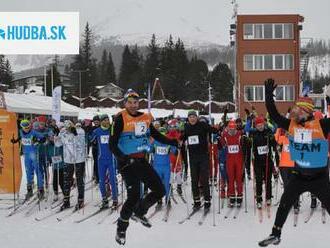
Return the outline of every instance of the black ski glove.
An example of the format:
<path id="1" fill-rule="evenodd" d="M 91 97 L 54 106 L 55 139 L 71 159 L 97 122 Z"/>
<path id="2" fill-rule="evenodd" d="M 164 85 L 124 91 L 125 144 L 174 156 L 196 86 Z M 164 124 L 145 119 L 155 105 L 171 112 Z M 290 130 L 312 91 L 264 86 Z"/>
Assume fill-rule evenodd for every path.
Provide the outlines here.
<path id="1" fill-rule="evenodd" d="M 274 79 L 270 78 L 268 79 L 264 82 L 265 88 L 265 92 L 266 96 L 272 96 L 273 98 L 274 94 L 274 90 L 276 89 L 277 85 L 275 83 Z"/>

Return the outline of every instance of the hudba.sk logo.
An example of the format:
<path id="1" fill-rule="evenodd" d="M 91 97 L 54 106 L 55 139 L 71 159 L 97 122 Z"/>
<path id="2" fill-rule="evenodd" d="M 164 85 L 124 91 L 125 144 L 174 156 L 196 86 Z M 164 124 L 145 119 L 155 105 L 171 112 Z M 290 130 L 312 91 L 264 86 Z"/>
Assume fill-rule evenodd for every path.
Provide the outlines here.
<path id="1" fill-rule="evenodd" d="M 0 40 L 55 40 L 67 40 L 65 32 L 66 26 L 62 25 L 54 26 L 49 26 L 49 27 L 41 25 L 42 26 L 34 26 L 21 25 L 17 26 L 8 26 L 4 29 L 0 29 Z"/>

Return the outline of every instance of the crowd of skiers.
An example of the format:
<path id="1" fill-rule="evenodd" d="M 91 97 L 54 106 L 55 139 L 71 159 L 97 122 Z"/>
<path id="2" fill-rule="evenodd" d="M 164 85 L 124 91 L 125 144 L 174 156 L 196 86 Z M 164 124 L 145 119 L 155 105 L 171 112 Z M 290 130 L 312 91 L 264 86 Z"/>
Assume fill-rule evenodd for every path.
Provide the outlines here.
<path id="1" fill-rule="evenodd" d="M 227 199 L 227 206 L 241 208 L 244 197 L 244 182 L 253 178 L 255 203 L 258 209 L 272 205 L 272 182 L 281 176 L 285 190 L 296 173 L 297 160 L 289 150 L 295 148 L 299 157 L 299 146 L 290 144 L 291 132 L 287 119 L 275 112 L 272 105 L 267 106 L 270 115 L 258 114 L 254 108 L 245 111 L 247 115 L 231 120 L 226 109 L 220 123 L 215 124 L 206 116 L 199 116 L 195 110 L 189 111 L 187 118 L 170 118 L 154 120 L 150 114 L 138 112 L 138 94 L 130 89 L 125 96 L 125 109 L 111 118 L 107 115 L 95 116 L 92 121 L 86 120 L 74 123 L 69 120 L 58 123 L 41 115 L 33 120 L 20 120 L 19 137 L 12 139 L 13 143 L 20 142 L 24 159 L 27 182 L 27 200 L 34 195 L 34 174 L 37 179 L 38 198 L 43 199 L 51 177 L 53 182 L 54 201 L 58 201 L 59 185 L 63 194 L 62 210 L 70 208 L 70 190 L 75 185 L 78 189 L 78 198 L 75 209 L 84 208 L 85 176 L 86 160 L 91 151 L 93 159 L 93 183 L 98 184 L 102 200 L 101 209 L 109 208 L 109 194 L 112 200 L 112 208 L 118 208 L 118 188 L 117 173 L 121 174 L 126 186 L 127 198 L 122 207 L 118 223 L 116 241 L 121 244 L 125 244 L 125 236 L 129 220 L 133 216 L 146 226 L 151 226 L 145 215 L 150 207 L 157 203 L 156 208 L 161 209 L 162 205 L 171 206 L 171 196 L 174 190 L 183 198 L 183 184 L 190 172 L 193 209 L 197 211 L 203 206 L 206 211 L 210 210 L 212 196 L 211 187 L 218 188 L 218 198 Z M 314 111 L 309 97 L 300 99 L 292 111 L 296 111 L 297 106 L 309 110 L 308 120 L 320 120 L 324 115 L 319 111 Z M 279 237 L 281 229 L 286 217 L 280 218 L 273 230 L 273 235 Z M 316 126 L 324 131 L 324 140 L 330 141 L 329 127 L 319 126 L 316 121 Z M 295 211 L 299 211 L 299 197 L 293 200 Z M 280 203 L 280 208 L 288 212 L 288 207 Z M 293 118 L 291 109 L 285 117 Z M 314 196 L 311 207 L 316 207 Z M 141 181 L 145 189 L 141 192 Z M 310 137 L 309 133 L 301 133 Z M 263 185 L 265 185 L 265 191 L 263 195 Z M 312 190 L 319 196 L 318 191 Z M 329 106 L 330 100 L 327 96 Z"/>

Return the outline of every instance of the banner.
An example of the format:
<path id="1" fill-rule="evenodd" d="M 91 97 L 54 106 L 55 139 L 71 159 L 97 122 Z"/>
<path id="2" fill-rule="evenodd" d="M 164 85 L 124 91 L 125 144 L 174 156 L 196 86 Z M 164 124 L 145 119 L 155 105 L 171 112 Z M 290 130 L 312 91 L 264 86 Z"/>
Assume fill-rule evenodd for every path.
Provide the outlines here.
<path id="1" fill-rule="evenodd" d="M 60 86 L 58 86 L 53 89 L 52 98 L 52 118 L 56 120 L 56 123 L 58 123 L 60 122 L 61 112 L 61 95 L 62 87 Z"/>
<path id="2" fill-rule="evenodd" d="M 18 137 L 17 122 L 17 118 L 15 113 L 8 112 L 4 109 L 0 109 L 0 193 L 10 193 L 19 192 L 21 182 L 22 174 L 20 155 L 19 147 L 19 143 L 16 143 L 13 147 L 13 145 L 10 141 L 14 135 L 15 139 Z M 15 176 L 13 175 L 15 170 Z"/>
<path id="3" fill-rule="evenodd" d="M 0 54 L 65 54 L 79 54 L 79 12 L 0 12 L 1 19 L 0 26 Z"/>

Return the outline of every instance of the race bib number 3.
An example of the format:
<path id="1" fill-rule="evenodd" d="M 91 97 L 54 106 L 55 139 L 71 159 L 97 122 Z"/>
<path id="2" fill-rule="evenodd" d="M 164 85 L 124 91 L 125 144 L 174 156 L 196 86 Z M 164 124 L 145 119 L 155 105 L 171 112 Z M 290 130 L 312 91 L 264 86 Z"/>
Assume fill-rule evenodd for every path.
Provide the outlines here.
<path id="1" fill-rule="evenodd" d="M 108 144 L 109 142 L 109 135 L 102 135 L 101 137 L 100 135 L 100 140 L 101 144 Z"/>
<path id="2" fill-rule="evenodd" d="M 199 144 L 199 139 L 198 135 L 193 135 L 195 136 L 189 136 L 188 139 L 188 144 L 190 145 L 194 145 Z"/>
<path id="3" fill-rule="evenodd" d="M 229 145 L 228 148 L 228 153 L 231 154 L 235 154 L 239 152 L 239 146 L 237 145 Z"/>
<path id="4" fill-rule="evenodd" d="M 137 136 L 141 136 L 146 134 L 147 132 L 147 126 L 146 122 L 137 122 L 135 125 L 135 135 Z"/>
<path id="5" fill-rule="evenodd" d="M 295 128 L 294 131 L 294 142 L 296 143 L 307 144 L 311 144 L 312 142 L 312 130 L 300 128 Z"/>
<path id="6" fill-rule="evenodd" d="M 259 155 L 263 155 L 267 154 L 269 150 L 268 147 L 269 146 L 259 146 L 258 148 L 257 146 L 258 154 Z"/>

